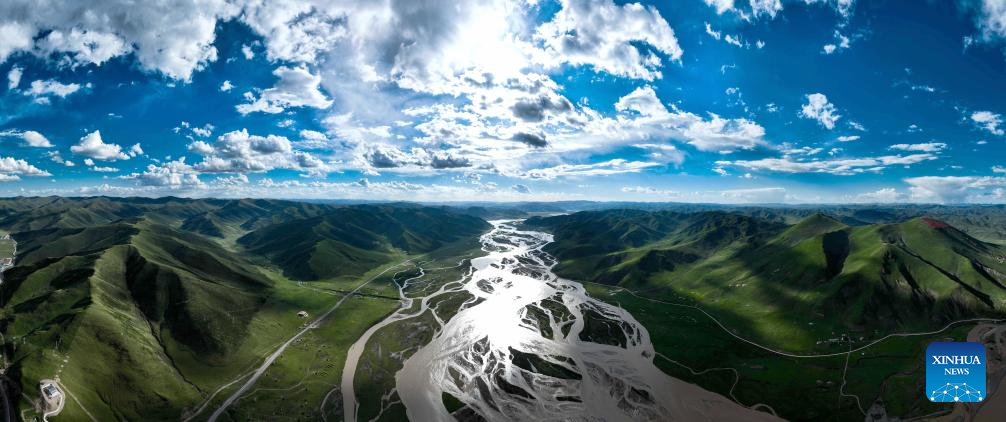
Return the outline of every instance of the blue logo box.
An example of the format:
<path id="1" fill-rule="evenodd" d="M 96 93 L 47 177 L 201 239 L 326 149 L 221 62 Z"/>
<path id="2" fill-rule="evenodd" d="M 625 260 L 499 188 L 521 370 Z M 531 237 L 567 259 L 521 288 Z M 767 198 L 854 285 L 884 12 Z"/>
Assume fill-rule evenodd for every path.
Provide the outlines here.
<path id="1" fill-rule="evenodd" d="M 983 344 L 972 342 L 939 342 L 928 345 L 926 356 L 926 395 L 932 402 L 976 402 L 984 400 L 987 394 L 986 387 L 987 372 L 986 367 L 986 349 Z"/>

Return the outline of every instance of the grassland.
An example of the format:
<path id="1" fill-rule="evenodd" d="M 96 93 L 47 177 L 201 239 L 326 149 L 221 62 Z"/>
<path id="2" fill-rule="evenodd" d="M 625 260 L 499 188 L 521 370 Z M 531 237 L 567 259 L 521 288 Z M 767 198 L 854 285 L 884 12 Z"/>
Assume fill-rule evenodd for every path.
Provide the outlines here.
<path id="1" fill-rule="evenodd" d="M 8 359 L 7 376 L 19 382 L 26 393 L 19 404 L 24 418 L 37 417 L 37 380 L 56 377 L 77 400 L 66 403 L 67 418 L 107 420 L 174 420 L 200 412 L 191 420 L 205 420 L 238 385 L 222 387 L 246 373 L 308 322 L 296 314 L 304 310 L 312 320 L 345 296 L 345 302 L 318 329 L 311 330 L 282 355 L 251 390 L 226 411 L 221 420 L 299 420 L 320 418 L 322 400 L 339 381 L 347 349 L 366 329 L 400 306 L 392 270 L 352 296 L 346 296 L 365 280 L 408 259 L 439 251 L 463 240 L 467 250 L 486 222 L 436 209 L 348 208 L 274 201 L 98 200 L 32 200 L 19 218 L 7 213 L 2 222 L 17 232 L 21 259 L 8 273 L 0 292 L 4 354 Z M 257 248 L 283 248 L 287 245 L 264 234 L 275 224 L 300 222 L 316 246 L 300 243 L 308 252 L 304 258 L 290 261 L 238 241 L 247 236 L 255 236 Z M 366 243 L 342 250 L 331 236 L 356 230 Z M 315 217 L 335 213 L 371 224 L 349 228 L 349 220 Z M 219 236 L 203 225 L 193 225 L 200 217 L 221 224 Z M 344 266 L 330 256 L 342 252 L 341 259 L 368 258 L 355 266 Z M 312 274 L 307 280 L 292 277 L 306 262 Z M 339 414 L 340 401 L 329 401 L 331 413 Z"/>
<path id="2" fill-rule="evenodd" d="M 557 273 L 570 278 L 590 281 L 591 294 L 625 307 L 648 328 L 657 351 L 664 357 L 656 360 L 666 372 L 747 404 L 766 403 L 782 416 L 794 420 L 858 420 L 875 401 L 882 400 L 893 415 L 917 416 L 945 409 L 924 399 L 922 365 L 925 345 L 942 338 L 963 338 L 968 326 L 957 326 L 932 336 L 891 338 L 852 354 L 847 354 L 893 333 L 937 331 L 952 322 L 972 318 L 1003 318 L 1006 310 L 1006 290 L 1002 289 L 1005 251 L 1000 245 L 980 241 L 939 220 L 920 218 L 894 224 L 851 226 L 817 213 L 792 226 L 778 226 L 715 213 L 697 215 L 617 211 L 534 219 L 530 223 L 553 231 L 558 241 L 546 249 L 560 257 Z M 832 356 L 811 358 L 786 357 L 740 341 L 715 323 L 709 314 L 734 334 L 784 354 Z M 843 371 L 848 357 L 848 369 L 843 390 Z"/>
<path id="3" fill-rule="evenodd" d="M 2 239 L 6 236 L 10 234 L 4 230 L 0 230 L 0 259 L 8 258 L 12 257 L 15 249 L 15 244 L 14 240 L 8 239 Z"/>

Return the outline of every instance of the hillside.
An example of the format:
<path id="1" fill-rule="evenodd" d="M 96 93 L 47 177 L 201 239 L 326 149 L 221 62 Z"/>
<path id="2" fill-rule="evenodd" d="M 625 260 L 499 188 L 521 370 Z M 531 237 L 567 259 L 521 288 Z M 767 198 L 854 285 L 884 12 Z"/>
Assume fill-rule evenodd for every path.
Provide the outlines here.
<path id="1" fill-rule="evenodd" d="M 387 261 L 391 255 L 402 252 L 412 254 L 429 252 L 460 239 L 476 237 L 489 228 L 489 224 L 476 217 L 458 214 L 442 208 L 408 208 L 389 206 L 364 205 L 335 209 L 318 216 L 279 223 L 255 230 L 238 239 L 238 243 L 253 253 L 267 257 L 291 278 L 313 280 L 355 273 Z"/>
<path id="2" fill-rule="evenodd" d="M 528 219 L 525 224 L 551 231 L 557 240 L 545 249 L 560 259 L 556 272 L 566 277 L 645 290 L 664 289 L 712 307 L 732 310 L 738 320 L 765 322 L 763 335 L 808 348 L 815 343 L 814 331 L 868 331 L 881 327 L 930 327 L 966 317 L 1006 314 L 1006 248 L 979 240 L 941 220 L 924 217 L 898 223 L 850 226 L 818 212 L 791 227 L 730 213 L 704 212 L 689 214 L 617 210 Z M 813 331 L 795 321 L 816 321 Z"/>
<path id="3" fill-rule="evenodd" d="M 368 273 L 398 261 L 462 241 L 471 241 L 488 226 L 483 220 L 439 208 L 318 205 L 266 200 L 94 199 L 38 198 L 0 201 L 3 225 L 18 241 L 17 265 L 7 271 L 0 287 L 1 327 L 7 374 L 30 396 L 37 395 L 37 381 L 55 376 L 81 400 L 88 412 L 103 420 L 174 420 L 206 398 L 207 394 L 261 358 L 264 349 L 286 337 L 303 322 L 295 315 L 299 309 L 318 314 L 340 295 L 321 295 L 290 280 L 322 280 L 318 287 L 341 289 Z M 375 309 L 376 316 L 390 308 L 392 302 L 360 302 Z M 32 407 L 24 400 L 21 409 Z M 361 310 L 354 318 L 369 314 Z"/>
<path id="4" fill-rule="evenodd" d="M 849 225 L 846 220 L 815 212 L 790 225 L 746 221 L 749 217 L 702 211 L 697 213 L 649 212 L 616 210 L 527 219 L 526 226 L 553 233 L 556 241 L 545 248 L 560 260 L 555 269 L 562 276 L 585 281 L 590 294 L 627 309 L 649 330 L 662 371 L 745 403 L 766 403 L 780 416 L 792 420 L 860 420 L 870 403 L 882 403 L 888 413 L 911 417 L 947 412 L 950 406 L 930 402 L 922 390 L 925 384 L 924 354 L 927 345 L 936 341 L 962 341 L 974 327 L 973 318 L 1006 318 L 1006 247 L 979 240 L 942 219 L 922 217 L 887 223 Z M 624 234 L 640 233 L 644 228 L 661 228 L 640 241 L 623 242 Z M 589 250 L 577 245 L 604 244 Z"/>

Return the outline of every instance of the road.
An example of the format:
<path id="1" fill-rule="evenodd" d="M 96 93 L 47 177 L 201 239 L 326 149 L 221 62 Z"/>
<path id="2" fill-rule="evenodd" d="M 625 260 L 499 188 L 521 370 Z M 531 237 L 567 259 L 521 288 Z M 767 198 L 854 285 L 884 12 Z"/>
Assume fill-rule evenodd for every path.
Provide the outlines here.
<path id="1" fill-rule="evenodd" d="M 952 321 L 939 330 L 924 332 L 898 333 L 893 333 L 876 340 L 858 348 L 847 351 L 827 354 L 813 354 L 803 355 L 790 353 L 777 350 L 752 341 L 734 333 L 712 315 L 699 307 L 695 306 L 665 301 L 641 296 L 629 289 L 622 288 L 620 289 L 637 298 L 649 301 L 668 305 L 688 308 L 696 310 L 702 313 L 720 327 L 726 333 L 739 340 L 766 351 L 783 356 L 794 358 L 816 358 L 844 356 L 853 353 L 864 350 L 875 345 L 891 338 L 901 337 L 925 336 L 938 334 L 956 325 L 968 323 L 998 323 L 1006 321 L 1002 319 L 988 318 L 975 318 Z M 612 286 L 599 283 L 591 283 L 608 287 Z"/>
<path id="2" fill-rule="evenodd" d="M 224 402 L 211 416 L 207 421 L 214 422 L 236 401 L 250 388 L 252 387 L 271 365 L 290 345 L 309 331 L 317 327 L 347 300 L 367 285 L 392 269 L 398 267 L 411 261 L 411 258 L 389 267 L 365 281 L 348 294 L 343 297 L 323 314 L 317 318 L 307 326 L 278 347 L 257 369 L 253 371 L 252 375 L 237 391 L 227 398 Z"/>
<path id="3" fill-rule="evenodd" d="M 40 381 L 40 388 L 39 392 L 42 394 L 43 400 L 47 408 L 50 403 L 45 398 L 45 393 L 41 390 L 41 386 L 52 384 L 59 392 L 56 398 L 56 409 L 43 412 L 43 421 L 48 422 L 48 417 L 58 415 L 63 410 L 66 399 L 66 393 L 60 386 L 57 381 L 49 379 L 45 379 Z"/>

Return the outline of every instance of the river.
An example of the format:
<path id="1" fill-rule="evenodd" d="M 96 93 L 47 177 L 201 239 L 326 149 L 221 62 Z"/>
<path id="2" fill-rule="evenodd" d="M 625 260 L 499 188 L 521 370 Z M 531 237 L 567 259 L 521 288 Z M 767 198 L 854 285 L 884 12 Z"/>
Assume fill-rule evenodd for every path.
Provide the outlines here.
<path id="1" fill-rule="evenodd" d="M 489 421 L 529 420 L 552 421 L 779 420 L 773 416 L 745 408 L 726 398 L 666 375 L 654 365 L 655 352 L 646 329 L 623 309 L 590 297 L 580 283 L 560 278 L 551 270 L 556 261 L 541 249 L 553 239 L 548 233 L 517 229 L 515 221 L 493 221 L 494 228 L 480 238 L 487 255 L 471 260 L 471 268 L 461 284 L 451 283 L 435 293 L 420 299 L 424 307 L 431 297 L 448 292 L 464 290 L 480 299 L 451 318 L 431 341 L 408 358 L 396 376 L 396 389 L 411 421 L 455 421 L 442 402 L 443 392 L 450 394 Z M 346 421 L 356 421 L 356 398 L 344 377 L 343 388 Z M 345 369 L 355 374 L 355 358 Z M 396 313 L 389 320 L 402 318 Z"/>

